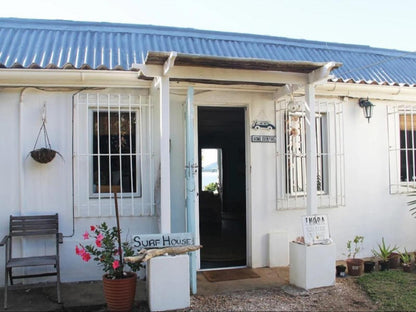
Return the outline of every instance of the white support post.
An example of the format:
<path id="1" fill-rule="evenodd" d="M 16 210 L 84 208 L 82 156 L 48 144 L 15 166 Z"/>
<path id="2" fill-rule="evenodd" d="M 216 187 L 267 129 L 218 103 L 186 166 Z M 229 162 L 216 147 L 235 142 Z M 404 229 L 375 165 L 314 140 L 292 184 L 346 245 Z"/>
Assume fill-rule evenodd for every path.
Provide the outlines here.
<path id="1" fill-rule="evenodd" d="M 305 87 L 305 97 L 307 105 L 306 110 L 306 159 L 307 181 L 306 185 L 307 191 L 307 215 L 317 214 L 317 167 L 316 140 L 315 117 L 315 90 L 313 84 L 307 84 Z"/>
<path id="2" fill-rule="evenodd" d="M 161 174 L 161 204 L 160 227 L 161 233 L 171 233 L 171 207 L 170 184 L 170 111 L 169 78 L 164 76 L 160 77 L 160 134 Z"/>

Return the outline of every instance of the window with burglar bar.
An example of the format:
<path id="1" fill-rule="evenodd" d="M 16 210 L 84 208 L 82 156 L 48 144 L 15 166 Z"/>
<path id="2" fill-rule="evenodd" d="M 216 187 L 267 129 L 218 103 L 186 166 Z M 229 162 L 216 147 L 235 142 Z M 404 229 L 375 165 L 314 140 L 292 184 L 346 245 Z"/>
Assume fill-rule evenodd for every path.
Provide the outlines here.
<path id="1" fill-rule="evenodd" d="M 137 186 L 136 145 L 136 111 L 108 111 L 93 111 L 93 149 L 92 153 L 93 173 L 93 193 L 134 193 L 139 195 Z"/>
<path id="2" fill-rule="evenodd" d="M 74 197 L 76 209 L 76 216 L 114 216 L 114 193 L 116 193 L 119 200 L 119 211 L 121 216 L 153 216 L 155 212 L 154 192 L 155 186 L 154 178 L 155 172 L 153 149 L 153 107 L 149 96 L 132 93 L 106 93 L 82 93 L 77 95 L 74 104 Z"/>
<path id="3" fill-rule="evenodd" d="M 285 118 L 285 144 L 286 148 L 285 155 L 286 173 L 287 177 L 285 190 L 287 194 L 295 195 L 296 194 L 302 194 L 306 192 L 306 136 L 305 113 L 286 113 Z M 315 118 L 316 137 L 317 167 L 317 191 L 321 193 L 326 191 L 325 189 L 327 185 L 327 157 L 328 157 L 326 140 L 322 132 L 326 133 L 326 114 L 318 114 Z"/>
<path id="4" fill-rule="evenodd" d="M 388 124 L 389 154 L 390 176 L 390 191 L 392 194 L 399 193 L 406 193 L 415 191 L 416 187 L 416 107 L 413 105 L 405 104 L 399 105 L 387 106 Z"/>
<path id="5" fill-rule="evenodd" d="M 282 100 L 276 103 L 276 134 L 278 138 L 276 146 L 277 190 L 277 209 L 287 209 L 306 208 L 306 188 L 307 180 L 306 173 L 306 130 L 307 120 L 305 114 L 306 105 L 303 100 L 299 100 L 296 106 L 301 108 L 296 112 L 288 110 L 288 100 Z M 316 103 L 315 125 L 316 135 L 316 149 L 317 181 L 316 190 L 318 197 L 318 207 L 334 207 L 344 205 L 345 197 L 344 167 L 343 132 L 343 117 L 342 102 L 336 101 L 325 101 L 321 100 Z"/>

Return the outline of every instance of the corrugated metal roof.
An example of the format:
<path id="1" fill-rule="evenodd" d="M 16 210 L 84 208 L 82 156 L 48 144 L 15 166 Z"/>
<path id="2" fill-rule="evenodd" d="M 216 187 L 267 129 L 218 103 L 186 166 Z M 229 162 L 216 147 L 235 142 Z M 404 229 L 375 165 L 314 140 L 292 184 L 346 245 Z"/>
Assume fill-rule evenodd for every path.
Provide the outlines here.
<path id="1" fill-rule="evenodd" d="M 133 63 L 143 63 L 149 51 L 159 51 L 163 52 L 176 51 L 180 53 L 204 55 L 208 56 L 252 58 L 279 61 L 340 62 L 343 66 L 333 71 L 337 81 L 364 83 L 416 85 L 416 54 L 397 50 L 374 48 L 367 46 L 311 41 L 268 36 L 197 30 L 193 29 L 142 25 L 46 20 L 0 18 L 0 68 L 60 68 L 130 70 Z"/>

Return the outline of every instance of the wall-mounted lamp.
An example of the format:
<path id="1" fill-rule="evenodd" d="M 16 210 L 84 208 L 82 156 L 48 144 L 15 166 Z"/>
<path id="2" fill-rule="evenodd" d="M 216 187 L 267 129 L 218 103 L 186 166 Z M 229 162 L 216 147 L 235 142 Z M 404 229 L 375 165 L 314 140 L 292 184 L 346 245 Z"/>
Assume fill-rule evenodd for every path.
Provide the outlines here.
<path id="1" fill-rule="evenodd" d="M 358 103 L 361 108 L 363 108 L 364 117 L 368 119 L 368 123 L 370 120 L 370 119 L 372 116 L 374 104 L 371 103 L 368 99 L 369 98 L 365 99 L 361 98 L 360 100 L 359 98 L 359 103 Z"/>

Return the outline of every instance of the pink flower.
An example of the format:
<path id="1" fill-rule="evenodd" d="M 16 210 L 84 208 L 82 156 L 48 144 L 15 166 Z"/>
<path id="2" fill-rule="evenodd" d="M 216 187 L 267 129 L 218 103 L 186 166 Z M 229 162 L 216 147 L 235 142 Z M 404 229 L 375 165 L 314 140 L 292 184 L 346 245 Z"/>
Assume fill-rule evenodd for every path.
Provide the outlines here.
<path id="1" fill-rule="evenodd" d="M 81 248 L 80 250 L 77 244 L 75 248 L 76 255 L 81 255 Z"/>
<path id="2" fill-rule="evenodd" d="M 96 230 L 96 227 L 92 225 L 91 224 L 90 229 L 92 232 Z"/>
<path id="3" fill-rule="evenodd" d="M 100 240 L 97 238 L 95 242 L 97 247 L 102 247 L 101 240 Z"/>
<path id="4" fill-rule="evenodd" d="M 119 260 L 114 260 L 112 265 L 113 269 L 116 269 L 120 267 L 120 265 Z"/>
<path id="5" fill-rule="evenodd" d="M 83 235 L 84 240 L 87 240 L 89 238 L 89 234 L 86 230 L 85 233 Z"/>
<path id="6" fill-rule="evenodd" d="M 84 253 L 82 255 L 82 260 L 86 262 L 88 262 L 91 258 L 91 257 L 89 253 L 84 251 Z"/>
<path id="7" fill-rule="evenodd" d="M 100 232 L 99 234 L 98 234 L 96 239 L 100 241 L 102 241 L 104 237 Z"/>

